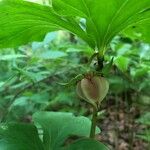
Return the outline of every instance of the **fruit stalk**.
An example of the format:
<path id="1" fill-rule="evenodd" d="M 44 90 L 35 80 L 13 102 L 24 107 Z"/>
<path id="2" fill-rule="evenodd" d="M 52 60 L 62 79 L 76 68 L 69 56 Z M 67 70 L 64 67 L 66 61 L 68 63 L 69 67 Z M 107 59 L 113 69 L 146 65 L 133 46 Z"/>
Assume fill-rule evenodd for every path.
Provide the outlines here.
<path id="1" fill-rule="evenodd" d="M 92 105 L 93 111 L 92 121 L 91 125 L 90 138 L 95 138 L 96 125 L 98 109 L 100 107 L 101 103 L 106 96 L 107 92 L 108 94 L 109 85 L 108 81 L 103 77 L 97 75 L 91 74 L 87 74 L 82 80 L 77 83 L 77 87 L 76 90 L 79 97 L 87 102 Z"/>
<path id="2" fill-rule="evenodd" d="M 94 139 L 95 137 L 96 126 L 97 118 L 97 110 L 94 106 L 93 108 L 93 112 L 92 121 L 90 133 L 90 138 Z"/>

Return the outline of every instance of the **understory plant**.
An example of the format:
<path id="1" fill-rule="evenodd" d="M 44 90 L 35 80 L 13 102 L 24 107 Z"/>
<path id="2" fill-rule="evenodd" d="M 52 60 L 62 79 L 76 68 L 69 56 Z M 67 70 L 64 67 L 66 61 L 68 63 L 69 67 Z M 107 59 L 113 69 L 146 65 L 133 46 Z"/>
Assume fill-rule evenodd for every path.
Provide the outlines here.
<path id="1" fill-rule="evenodd" d="M 109 87 L 109 83 L 106 78 L 109 74 L 113 61 L 113 57 L 107 65 L 105 62 L 105 53 L 111 48 L 110 43 L 117 35 L 121 34 L 148 42 L 150 41 L 149 35 L 150 19 L 150 0 L 110 0 L 106 1 L 102 0 L 54 0 L 50 1 L 49 5 L 42 5 L 21 0 L 2 0 L 0 3 L 0 48 L 14 48 L 18 46 L 26 44 L 33 41 L 41 41 L 47 32 L 62 30 L 65 30 L 75 35 L 85 42 L 93 51 L 90 59 L 89 57 L 88 69 L 83 73 L 78 73 L 76 77 L 66 84 L 68 86 L 71 84 L 76 83 L 76 90 L 79 97 L 89 103 L 93 109 L 93 114 L 92 121 L 85 117 L 81 116 L 77 117 L 70 113 L 58 112 L 49 112 L 43 111 L 37 112 L 32 116 L 33 120 L 33 124 L 3 123 L 1 123 L 0 132 L 0 147 L 3 150 L 107 150 L 108 148 L 102 143 L 95 140 L 95 134 L 100 133 L 100 129 L 96 126 L 97 114 L 100 110 L 100 106 L 108 91 Z M 66 144 L 68 139 L 72 136 L 82 137 L 80 139 L 70 144 Z M 93 60 L 96 60 L 96 64 L 95 68 L 91 68 L 90 65 Z"/>

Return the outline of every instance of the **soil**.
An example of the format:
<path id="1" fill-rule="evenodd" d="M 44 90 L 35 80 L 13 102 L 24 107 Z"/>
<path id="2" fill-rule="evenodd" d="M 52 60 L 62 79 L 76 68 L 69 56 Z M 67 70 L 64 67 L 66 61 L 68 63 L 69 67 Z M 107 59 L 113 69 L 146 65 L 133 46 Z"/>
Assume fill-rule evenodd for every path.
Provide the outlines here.
<path id="1" fill-rule="evenodd" d="M 124 101 L 120 100 L 117 101 L 119 101 L 117 105 L 113 100 L 107 100 L 108 103 L 101 107 L 105 110 L 105 117 L 100 117 L 97 122 L 102 131 L 100 135 L 97 136 L 97 137 L 101 142 L 105 143 L 109 146 L 111 150 L 150 150 L 150 147 L 148 147 L 148 143 L 137 137 L 136 135 L 145 127 L 137 123 L 136 122 L 135 120 L 140 117 L 140 112 L 137 106 L 127 106 L 127 105 Z"/>

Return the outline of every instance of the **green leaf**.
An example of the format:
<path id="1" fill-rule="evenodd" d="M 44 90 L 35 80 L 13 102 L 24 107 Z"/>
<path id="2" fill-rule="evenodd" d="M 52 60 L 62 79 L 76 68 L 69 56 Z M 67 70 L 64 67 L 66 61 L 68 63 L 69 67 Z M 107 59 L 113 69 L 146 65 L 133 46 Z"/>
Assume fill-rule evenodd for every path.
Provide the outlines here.
<path id="1" fill-rule="evenodd" d="M 127 71 L 129 63 L 129 59 L 126 57 L 122 56 L 118 56 L 115 60 L 114 62 L 117 67 L 123 72 Z"/>
<path id="2" fill-rule="evenodd" d="M 35 126 L 26 124 L 19 124 L 14 123 L 10 124 L 1 124 L 0 127 L 0 149 L 3 150 L 44 150 L 43 147 L 42 143 L 38 136 L 37 130 L 36 130 Z"/>
<path id="3" fill-rule="evenodd" d="M 63 150 L 109 150 L 105 145 L 95 140 L 91 139 L 82 139 L 80 140 L 79 140 L 70 145 L 65 149 Z"/>
<path id="4" fill-rule="evenodd" d="M 33 117 L 34 121 L 42 126 L 42 128 L 44 132 L 43 140 L 45 148 L 45 149 L 49 149 L 50 148 L 53 150 L 60 148 L 64 142 L 68 137 L 73 135 L 78 136 L 84 136 L 88 137 L 90 133 L 90 131 L 91 121 L 87 118 L 82 116 L 80 117 L 75 117 L 72 113 L 58 112 L 38 112 L 33 115 Z M 97 129 L 96 133 L 99 133 L 100 131 L 98 128 Z"/>
<path id="5" fill-rule="evenodd" d="M 70 0 L 72 1 L 64 0 L 53 0 L 53 6 L 55 11 L 59 14 L 65 17 L 74 17 L 74 18 L 78 16 L 86 19 L 85 24 L 85 29 L 88 35 L 90 35 L 94 40 L 98 49 L 105 47 L 111 41 L 113 37 L 126 28 L 133 24 L 145 19 L 150 18 L 150 12 L 145 10 L 150 7 L 150 1 L 148 0 L 138 1 L 140 0 L 108 0 L 107 2 L 104 0 Z"/>
<path id="6" fill-rule="evenodd" d="M 134 78 L 139 78 L 144 76 L 147 75 L 150 70 L 150 68 L 148 67 L 141 66 L 143 67 L 140 68 L 135 70 L 135 71 L 133 75 Z"/>
<path id="7" fill-rule="evenodd" d="M 125 35 L 135 40 L 137 40 L 138 39 L 148 43 L 150 43 L 150 35 L 149 37 L 150 33 L 150 30 L 149 32 L 150 27 L 150 23 L 149 24 L 145 22 L 143 22 L 143 24 L 131 27 L 132 28 L 127 28 L 129 29 L 125 30 L 125 33 L 124 31 Z M 148 21 L 150 22 L 150 20 Z"/>
<path id="8" fill-rule="evenodd" d="M 145 131 L 141 134 L 139 134 L 136 136 L 148 142 L 150 142 L 150 130 L 147 130 Z"/>
<path id="9" fill-rule="evenodd" d="M 63 19 L 52 11 L 51 7 L 41 5 L 29 2 L 27 2 L 20 0 L 3 0 L 0 3 L 0 48 L 9 47 L 13 47 L 25 44 L 32 41 L 38 41 L 42 40 L 47 32 L 64 29 L 68 30 L 76 34 L 86 40 L 86 36 L 83 31 L 79 26 L 78 24 L 68 24 L 68 21 Z"/>
<path id="10" fill-rule="evenodd" d="M 142 124 L 145 125 L 150 125 L 150 112 L 148 112 L 143 115 L 138 119 L 137 118 L 137 122 Z"/>
<path id="11" fill-rule="evenodd" d="M 150 35 L 149 37 L 150 33 L 150 29 L 149 31 L 150 27 L 150 9 L 148 9 L 145 13 L 146 15 L 146 12 L 148 17 L 149 15 L 148 19 L 146 19 L 141 22 L 139 22 L 134 25 L 133 25 L 125 30 L 123 33 L 133 39 L 137 39 L 141 40 L 145 42 L 148 42 L 149 44 L 150 40 Z"/>
<path id="12" fill-rule="evenodd" d="M 24 58 L 28 56 L 25 55 L 17 54 L 13 54 L 9 55 L 0 55 L 0 60 L 7 61 L 14 59 L 20 58 Z"/>
<path id="13" fill-rule="evenodd" d="M 44 51 L 43 49 L 39 51 L 36 51 L 33 57 L 36 58 L 48 60 L 49 59 L 56 59 L 67 56 L 67 54 L 61 51 L 51 50 L 46 50 Z"/>

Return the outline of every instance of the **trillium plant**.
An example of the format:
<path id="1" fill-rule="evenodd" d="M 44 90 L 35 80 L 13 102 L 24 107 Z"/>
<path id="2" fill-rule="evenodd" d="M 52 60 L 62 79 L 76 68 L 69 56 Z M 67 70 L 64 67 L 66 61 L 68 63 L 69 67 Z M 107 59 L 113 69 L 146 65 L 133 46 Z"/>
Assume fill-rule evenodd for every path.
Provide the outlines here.
<path id="1" fill-rule="evenodd" d="M 90 59 L 91 62 L 95 58 L 97 62 L 97 68 L 84 74 L 80 80 L 77 80 L 76 90 L 79 97 L 89 103 L 93 109 L 93 117 L 92 121 L 83 116 L 77 117 L 70 113 L 58 112 L 44 112 L 46 111 L 36 112 L 33 116 L 33 120 L 34 124 L 24 124 L 12 123 L 8 124 L 8 123 L 1 124 L 0 131 L 0 149 L 5 150 L 82 150 L 108 150 L 107 146 L 102 143 L 95 140 L 95 134 L 100 133 L 100 129 L 96 125 L 97 114 L 100 108 L 100 106 L 107 93 L 109 88 L 109 84 L 106 78 L 109 73 L 113 60 L 111 60 L 109 64 L 105 65 L 105 54 L 110 47 L 110 43 L 114 37 L 121 34 L 125 36 L 133 36 L 145 41 L 149 40 L 148 39 L 150 24 L 150 0 L 73 0 L 50 0 L 48 5 L 42 5 L 22 0 L 0 0 L 0 48 L 13 48 L 34 41 L 41 41 L 48 32 L 63 30 L 67 31 L 75 35 L 86 43 L 93 50 L 93 54 Z M 68 145 L 63 144 L 72 134 L 82 138 Z M 40 135 L 42 129 L 42 136 Z"/>

